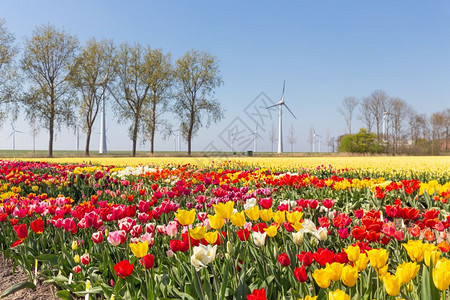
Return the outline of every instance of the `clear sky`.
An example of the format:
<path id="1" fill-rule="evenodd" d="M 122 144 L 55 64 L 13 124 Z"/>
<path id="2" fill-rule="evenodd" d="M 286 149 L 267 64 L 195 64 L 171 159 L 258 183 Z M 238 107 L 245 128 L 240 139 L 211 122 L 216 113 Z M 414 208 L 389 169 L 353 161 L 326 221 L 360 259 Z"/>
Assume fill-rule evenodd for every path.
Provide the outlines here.
<path id="1" fill-rule="evenodd" d="M 324 137 L 342 135 L 346 129 L 344 120 L 338 109 L 345 96 L 364 97 L 377 89 L 383 89 L 391 96 L 400 97 L 419 111 L 429 114 L 450 107 L 450 1 L 360 1 L 142 1 L 88 0 L 66 1 L 5 0 L 0 2 L 0 18 L 4 18 L 9 29 L 20 43 L 31 34 L 35 26 L 50 23 L 77 36 L 82 44 L 91 37 L 112 39 L 117 43 L 125 41 L 139 43 L 170 52 L 174 60 L 190 49 L 205 49 L 218 58 L 224 85 L 216 90 L 216 98 L 221 101 L 226 112 L 224 120 L 214 126 L 201 130 L 193 145 L 193 151 L 201 151 L 209 147 L 219 150 L 230 150 L 227 130 L 235 128 L 247 136 L 256 126 L 256 116 L 250 111 L 263 104 L 258 96 L 262 92 L 275 102 L 279 100 L 284 79 L 286 83 L 285 101 L 298 119 L 283 111 L 285 152 L 291 149 L 286 139 L 291 125 L 298 140 L 294 145 L 294 151 L 309 151 L 311 147 L 308 140 L 311 128 Z M 109 150 L 130 150 L 131 144 L 125 126 L 119 127 L 111 111 L 108 111 L 107 122 L 109 129 Z M 271 150 L 269 132 L 272 126 L 278 127 L 276 112 L 272 111 L 271 119 L 266 117 L 258 130 L 264 140 L 258 140 L 258 150 Z M 55 149 L 75 149 L 74 132 L 62 131 L 57 137 Z M 0 132 L 0 149 L 11 149 L 12 140 L 6 140 L 12 129 L 7 121 Z M 30 149 L 32 145 L 30 135 L 16 134 L 16 149 Z M 156 150 L 175 150 L 174 138 L 162 142 L 158 136 Z M 37 139 L 37 149 L 47 149 L 48 133 L 42 130 Z M 234 145 L 234 150 L 252 150 L 251 138 Z M 21 120 L 15 125 L 19 131 L 30 132 L 27 123 Z M 93 134 L 91 149 L 98 149 L 98 134 Z M 356 115 L 353 128 L 362 126 Z M 173 115 L 168 113 L 166 118 L 177 124 Z M 150 148 L 147 142 L 137 150 Z"/>

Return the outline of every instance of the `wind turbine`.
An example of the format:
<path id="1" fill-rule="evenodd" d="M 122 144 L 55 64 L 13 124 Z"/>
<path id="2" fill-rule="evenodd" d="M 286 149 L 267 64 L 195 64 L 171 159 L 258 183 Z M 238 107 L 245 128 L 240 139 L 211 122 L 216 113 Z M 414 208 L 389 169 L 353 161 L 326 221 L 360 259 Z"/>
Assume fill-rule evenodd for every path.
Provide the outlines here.
<path id="1" fill-rule="evenodd" d="M 24 132 L 16 130 L 12 124 L 11 125 L 11 126 L 13 130 L 9 136 L 8 139 L 12 137 L 11 136 L 13 137 L 13 144 L 12 142 L 13 147 L 13 151 L 15 151 L 15 134 L 18 133 L 24 133 Z"/>
<path id="2" fill-rule="evenodd" d="M 384 142 L 387 142 L 387 122 L 388 124 L 387 116 L 392 115 L 392 114 L 387 112 L 383 112 L 383 117 L 382 121 L 383 121 L 382 125 L 383 139 Z"/>
<path id="3" fill-rule="evenodd" d="M 296 119 L 295 115 L 292 112 L 289 108 L 285 103 L 284 97 L 285 89 L 285 81 L 284 81 L 282 94 L 281 97 L 281 98 L 278 103 L 268 107 L 265 109 L 269 109 L 273 107 L 278 106 L 279 112 L 279 119 L 278 138 L 278 153 L 282 153 L 283 151 L 283 147 L 282 128 L 282 107 L 285 106 L 287 110 L 291 113 L 294 118 Z"/>
<path id="4" fill-rule="evenodd" d="M 263 140 L 263 139 L 259 133 L 258 132 L 257 133 L 259 124 L 257 123 L 255 131 L 249 135 L 253 135 L 254 141 L 254 147 L 253 152 L 256 152 L 257 150 L 257 139 L 260 138 Z"/>
<path id="5" fill-rule="evenodd" d="M 108 70 L 105 76 L 100 83 L 96 84 L 103 87 L 101 98 L 102 103 L 101 106 L 101 110 L 100 139 L 99 150 L 99 154 L 106 154 L 107 152 L 107 146 L 106 127 L 105 106 L 105 94 L 108 76 L 109 76 L 109 70 Z"/>
<path id="6" fill-rule="evenodd" d="M 181 143 L 180 139 L 181 135 L 181 131 L 180 129 L 176 129 L 176 130 L 171 131 L 172 134 L 175 138 L 175 151 L 181 151 Z"/>
<path id="7" fill-rule="evenodd" d="M 229 131 L 228 134 L 230 142 L 231 150 L 232 154 L 234 151 L 234 142 L 237 141 L 237 132 L 234 132 L 237 130 L 232 129 L 234 130 Z"/>
<path id="8" fill-rule="evenodd" d="M 314 129 L 313 131 L 312 140 L 312 152 L 315 152 L 315 148 L 317 141 L 319 146 L 319 152 L 321 151 L 320 148 L 321 140 L 321 136 L 315 133 Z M 318 141 L 317 140 L 318 138 Z"/>

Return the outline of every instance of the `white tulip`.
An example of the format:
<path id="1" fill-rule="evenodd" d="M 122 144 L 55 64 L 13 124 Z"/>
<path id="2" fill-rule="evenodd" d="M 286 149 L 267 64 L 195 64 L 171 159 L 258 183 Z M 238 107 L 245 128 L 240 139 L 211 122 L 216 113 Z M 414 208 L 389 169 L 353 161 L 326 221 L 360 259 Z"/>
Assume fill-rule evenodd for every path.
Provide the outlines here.
<path id="1" fill-rule="evenodd" d="M 265 245 L 265 241 L 267 234 L 266 232 L 262 233 L 258 232 L 253 232 L 252 235 L 254 242 L 256 246 L 261 247 Z"/>
<path id="2" fill-rule="evenodd" d="M 214 261 L 216 255 L 217 245 L 213 246 L 209 245 L 205 246 L 201 244 L 200 245 L 193 248 L 193 254 L 191 257 L 191 263 L 195 268 L 197 272 L 203 268 L 206 268 L 208 264 Z"/>
<path id="3" fill-rule="evenodd" d="M 300 245 L 302 243 L 304 235 L 304 231 L 305 230 L 301 229 L 297 232 L 293 232 L 293 241 L 296 245 Z"/>

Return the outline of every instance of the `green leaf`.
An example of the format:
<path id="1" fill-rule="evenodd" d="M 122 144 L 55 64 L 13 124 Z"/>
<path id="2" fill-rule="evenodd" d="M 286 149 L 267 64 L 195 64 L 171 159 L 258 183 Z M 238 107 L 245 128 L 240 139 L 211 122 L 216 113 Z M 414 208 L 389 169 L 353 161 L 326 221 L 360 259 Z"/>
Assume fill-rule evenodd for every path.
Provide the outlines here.
<path id="1" fill-rule="evenodd" d="M 21 282 L 14 285 L 5 290 L 0 296 L 0 298 L 3 298 L 20 290 L 25 288 L 36 289 L 36 287 L 32 282 L 28 282 L 28 281 L 26 282 Z"/>
<path id="2" fill-rule="evenodd" d="M 69 291 L 65 290 L 61 290 L 56 293 L 56 295 L 57 295 L 59 299 L 65 300 L 69 300 L 73 299 Z"/>

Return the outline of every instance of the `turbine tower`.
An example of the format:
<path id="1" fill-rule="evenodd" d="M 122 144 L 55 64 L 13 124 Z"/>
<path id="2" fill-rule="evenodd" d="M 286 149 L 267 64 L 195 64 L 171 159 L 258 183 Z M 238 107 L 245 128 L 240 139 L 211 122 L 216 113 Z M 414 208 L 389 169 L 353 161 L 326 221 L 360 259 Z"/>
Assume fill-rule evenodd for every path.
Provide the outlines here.
<path id="1" fill-rule="evenodd" d="M 292 112 L 289 108 L 285 103 L 284 99 L 285 87 L 285 81 L 284 81 L 282 94 L 281 97 L 281 98 L 278 103 L 268 107 L 265 109 L 269 109 L 273 107 L 278 106 L 279 112 L 279 119 L 278 138 L 278 153 L 283 153 L 283 147 L 282 128 L 282 107 L 285 106 L 287 110 L 291 113 L 294 118 L 296 119 L 295 115 Z"/>
<path id="2" fill-rule="evenodd" d="M 98 85 L 103 87 L 101 98 L 102 103 L 101 104 L 101 108 L 100 135 L 99 154 L 106 154 L 107 152 L 107 146 L 106 127 L 105 106 L 105 98 L 106 86 L 109 73 L 108 71 L 105 76 L 101 82 Z"/>
<path id="3" fill-rule="evenodd" d="M 259 133 L 258 132 L 258 128 L 259 124 L 257 123 L 255 131 L 249 135 L 253 135 L 254 143 L 253 152 L 255 152 L 256 154 L 257 148 L 257 139 L 260 138 L 263 140 L 263 139 Z"/>
<path id="4" fill-rule="evenodd" d="M 12 124 L 11 125 L 11 126 L 13 130 L 9 136 L 8 139 L 11 138 L 11 135 L 13 139 L 12 140 L 13 151 L 15 151 L 15 134 L 18 133 L 24 133 L 24 132 L 16 130 Z"/>

